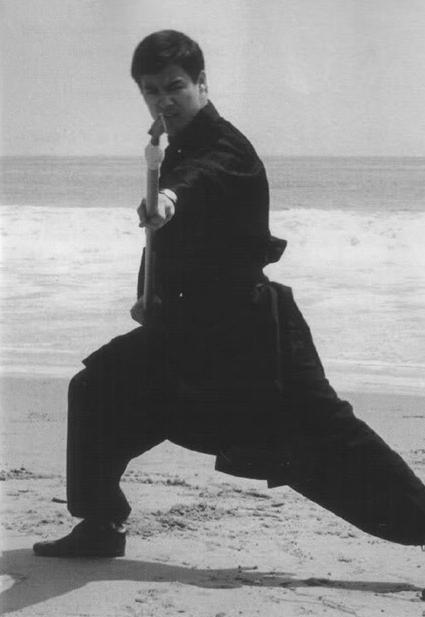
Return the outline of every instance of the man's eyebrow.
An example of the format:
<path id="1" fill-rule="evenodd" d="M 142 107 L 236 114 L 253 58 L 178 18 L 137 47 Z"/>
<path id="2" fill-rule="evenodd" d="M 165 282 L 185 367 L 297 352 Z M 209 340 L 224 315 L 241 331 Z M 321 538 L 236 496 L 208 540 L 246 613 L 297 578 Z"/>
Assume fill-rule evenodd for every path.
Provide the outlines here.
<path id="1" fill-rule="evenodd" d="M 181 83 L 184 83 L 184 81 L 182 77 L 177 77 L 170 81 L 168 85 L 170 86 L 177 85 Z"/>
<path id="2" fill-rule="evenodd" d="M 141 87 L 144 89 L 155 89 L 157 88 L 157 84 L 148 80 L 144 80 L 142 79 L 140 83 Z M 178 85 L 184 84 L 184 79 L 181 77 L 176 77 L 166 84 L 166 87 L 172 87 Z"/>

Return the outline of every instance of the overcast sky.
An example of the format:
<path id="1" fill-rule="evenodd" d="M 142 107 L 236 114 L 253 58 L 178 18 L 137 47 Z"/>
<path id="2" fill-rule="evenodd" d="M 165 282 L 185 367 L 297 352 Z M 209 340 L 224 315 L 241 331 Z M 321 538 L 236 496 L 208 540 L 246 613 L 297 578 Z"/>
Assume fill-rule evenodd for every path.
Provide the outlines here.
<path id="1" fill-rule="evenodd" d="M 146 35 L 157 29 L 172 28 L 184 31 L 200 43 L 206 58 L 211 98 L 221 113 L 245 132 L 261 153 L 308 155 L 425 155 L 425 0 L 210 0 L 0 0 L 3 55 L 2 120 L 2 150 L 4 154 L 141 155 L 150 121 L 138 91 L 128 74 L 133 47 Z"/>

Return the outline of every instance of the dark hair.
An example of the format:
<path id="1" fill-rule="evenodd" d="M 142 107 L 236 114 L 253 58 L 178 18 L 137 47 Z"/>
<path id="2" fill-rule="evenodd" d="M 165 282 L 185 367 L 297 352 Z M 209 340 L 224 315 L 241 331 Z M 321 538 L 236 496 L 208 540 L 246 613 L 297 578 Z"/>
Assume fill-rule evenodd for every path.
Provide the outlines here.
<path id="1" fill-rule="evenodd" d="M 202 51 L 197 43 L 186 35 L 180 32 L 172 30 L 163 30 L 151 34 L 142 40 L 136 48 L 133 55 L 131 66 L 131 76 L 136 82 L 140 79 L 141 75 L 148 74 L 152 75 L 158 73 L 170 64 L 176 64 L 186 71 L 195 84 L 201 71 L 205 69 L 204 57 Z"/>

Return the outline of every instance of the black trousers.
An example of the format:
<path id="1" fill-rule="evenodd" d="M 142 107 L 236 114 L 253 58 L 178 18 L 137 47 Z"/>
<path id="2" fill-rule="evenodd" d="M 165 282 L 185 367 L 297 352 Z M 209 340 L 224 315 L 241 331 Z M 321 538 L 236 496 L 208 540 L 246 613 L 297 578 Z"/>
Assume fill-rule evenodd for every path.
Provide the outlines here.
<path id="1" fill-rule="evenodd" d="M 118 484 L 128 462 L 166 439 L 211 454 L 218 454 L 237 440 L 237 426 L 227 423 L 225 414 L 221 419 L 198 407 L 210 404 L 212 412 L 221 402 L 204 400 L 177 391 L 177 384 L 164 368 L 170 365 L 170 359 L 164 355 L 167 345 L 150 345 L 148 333 L 139 328 L 102 347 L 87 363 L 87 367 L 71 380 L 69 391 L 67 470 L 68 507 L 72 515 L 83 518 L 95 518 L 122 521 L 129 517 L 130 507 Z M 273 451 L 275 460 L 268 478 L 270 487 L 287 484 L 300 493 L 365 531 L 381 538 L 403 544 L 425 545 L 425 487 L 408 466 L 367 424 L 355 417 L 350 404 L 339 399 L 325 377 L 307 325 L 293 302 L 286 323 L 285 344 L 292 348 L 292 363 L 286 395 L 282 400 L 289 410 L 275 426 L 269 446 Z"/>

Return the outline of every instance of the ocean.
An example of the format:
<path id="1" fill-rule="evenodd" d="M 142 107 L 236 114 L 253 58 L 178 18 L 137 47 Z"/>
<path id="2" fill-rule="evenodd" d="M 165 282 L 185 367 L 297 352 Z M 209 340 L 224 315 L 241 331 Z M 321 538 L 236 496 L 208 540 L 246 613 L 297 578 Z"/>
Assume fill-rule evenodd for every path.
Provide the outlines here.
<path id="1" fill-rule="evenodd" d="M 269 277 L 293 288 L 298 303 L 308 322 L 331 383 L 338 390 L 425 394 L 425 158 L 370 158 L 270 157 L 263 157 L 269 177 L 271 197 L 270 223 L 273 234 L 288 239 L 288 247 L 280 262 L 266 268 Z M 4 374 L 73 375 L 85 355 L 116 335 L 134 328 L 128 312 L 135 298 L 135 283 L 144 236 L 138 226 L 135 210 L 144 192 L 145 167 L 142 158 L 58 157 L 15 157 L 2 159 L 3 188 L 0 211 L 2 242 L 1 288 L 3 325 L 0 367 Z"/>

